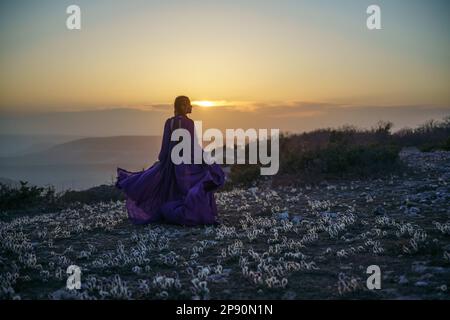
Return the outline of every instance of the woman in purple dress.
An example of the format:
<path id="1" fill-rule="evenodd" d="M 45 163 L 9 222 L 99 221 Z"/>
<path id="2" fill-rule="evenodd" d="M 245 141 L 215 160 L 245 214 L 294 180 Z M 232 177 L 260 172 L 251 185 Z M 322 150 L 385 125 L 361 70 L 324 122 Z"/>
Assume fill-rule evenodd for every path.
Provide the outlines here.
<path id="1" fill-rule="evenodd" d="M 141 224 L 157 222 L 164 222 L 190 226 L 217 223 L 217 209 L 213 192 L 224 184 L 224 173 L 218 164 L 194 164 L 194 153 L 191 152 L 191 164 L 173 164 L 171 157 L 171 150 L 179 141 L 171 141 L 171 133 L 178 128 L 186 129 L 190 132 L 192 150 L 195 142 L 196 143 L 194 123 L 186 114 L 191 113 L 192 108 L 189 98 L 185 96 L 180 96 L 175 99 L 174 108 L 175 116 L 166 120 L 165 124 L 161 150 L 158 157 L 159 161 L 146 170 L 138 172 L 130 172 L 120 168 L 117 169 L 118 176 L 116 186 L 124 192 L 127 200 L 126 204 L 129 217 L 134 224 Z"/>

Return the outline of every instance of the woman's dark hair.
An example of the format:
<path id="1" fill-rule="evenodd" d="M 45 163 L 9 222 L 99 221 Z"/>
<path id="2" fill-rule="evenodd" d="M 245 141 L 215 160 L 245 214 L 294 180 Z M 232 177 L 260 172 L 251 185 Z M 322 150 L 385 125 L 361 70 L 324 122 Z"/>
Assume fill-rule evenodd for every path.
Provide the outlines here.
<path id="1" fill-rule="evenodd" d="M 182 107 L 186 105 L 190 102 L 190 99 L 186 96 L 177 96 L 174 103 L 174 111 L 176 115 L 186 115 L 186 110 Z"/>

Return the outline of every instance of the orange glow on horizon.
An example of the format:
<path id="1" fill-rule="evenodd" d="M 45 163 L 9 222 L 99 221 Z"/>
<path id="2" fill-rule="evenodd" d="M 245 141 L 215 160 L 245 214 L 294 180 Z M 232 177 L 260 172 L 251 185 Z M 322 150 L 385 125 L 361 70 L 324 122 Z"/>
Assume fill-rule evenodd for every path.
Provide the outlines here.
<path id="1" fill-rule="evenodd" d="M 221 101 L 217 101 L 204 100 L 200 101 L 194 101 L 193 100 L 192 105 L 202 107 L 208 108 L 213 107 L 221 106 L 225 106 L 229 105 L 229 102 L 223 100 Z"/>

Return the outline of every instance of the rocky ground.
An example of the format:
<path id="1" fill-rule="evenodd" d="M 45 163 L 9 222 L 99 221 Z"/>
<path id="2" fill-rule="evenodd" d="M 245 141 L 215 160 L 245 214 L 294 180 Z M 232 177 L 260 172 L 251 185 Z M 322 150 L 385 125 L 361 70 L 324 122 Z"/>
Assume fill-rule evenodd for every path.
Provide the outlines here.
<path id="1" fill-rule="evenodd" d="M 391 175 L 374 180 L 329 182 L 314 186 L 269 188 L 265 186 L 216 193 L 221 219 L 221 226 L 188 228 L 168 225 L 133 226 L 128 222 L 123 203 L 104 203 L 65 210 L 57 213 L 20 217 L 8 222 L 0 222 L 0 299 L 291 299 L 450 299 L 450 152 L 421 153 L 412 149 L 402 151 L 401 157 L 411 168 L 410 172 L 397 176 Z M 71 264 L 81 267 L 81 290 L 66 290 L 67 269 Z M 381 290 L 369 290 L 366 285 L 367 267 L 375 264 L 381 269 Z"/>

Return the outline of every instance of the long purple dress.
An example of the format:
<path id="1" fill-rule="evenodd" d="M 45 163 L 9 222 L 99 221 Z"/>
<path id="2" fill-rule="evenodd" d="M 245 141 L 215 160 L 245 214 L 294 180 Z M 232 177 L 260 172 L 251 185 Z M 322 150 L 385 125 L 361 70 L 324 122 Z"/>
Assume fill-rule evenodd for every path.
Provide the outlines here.
<path id="1" fill-rule="evenodd" d="M 126 204 L 129 217 L 134 224 L 143 224 L 163 221 L 170 223 L 190 226 L 217 223 L 217 209 L 213 192 L 223 185 L 225 178 L 224 173 L 219 164 L 194 164 L 194 145 L 196 141 L 194 137 L 194 122 L 187 117 L 179 115 L 168 119 L 165 124 L 161 150 L 158 157 L 159 161 L 146 170 L 138 172 L 130 172 L 121 168 L 117 169 L 117 179 L 116 186 L 124 192 L 127 200 Z M 171 141 L 171 132 L 177 128 L 185 128 L 191 133 L 191 164 L 183 164 L 175 165 L 170 158 L 172 149 L 178 142 Z"/>

